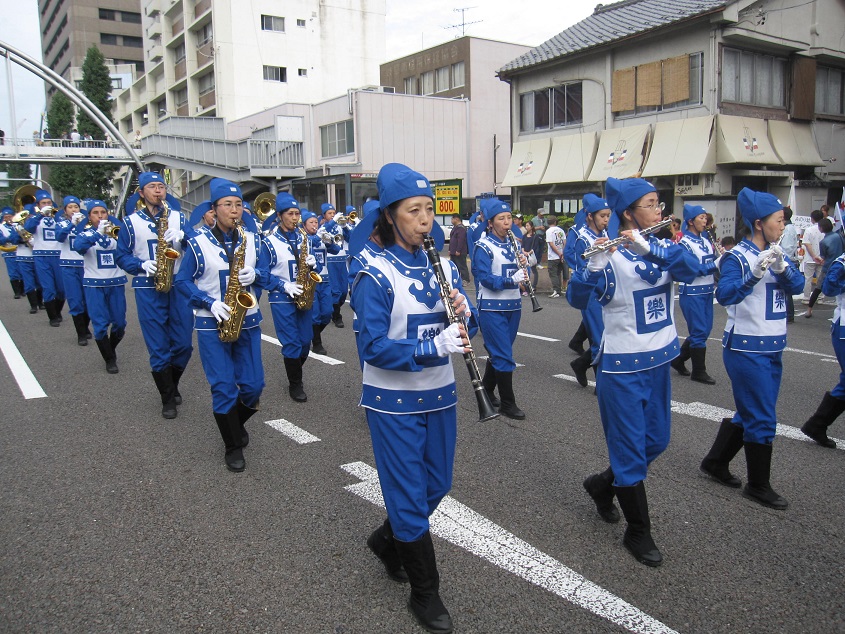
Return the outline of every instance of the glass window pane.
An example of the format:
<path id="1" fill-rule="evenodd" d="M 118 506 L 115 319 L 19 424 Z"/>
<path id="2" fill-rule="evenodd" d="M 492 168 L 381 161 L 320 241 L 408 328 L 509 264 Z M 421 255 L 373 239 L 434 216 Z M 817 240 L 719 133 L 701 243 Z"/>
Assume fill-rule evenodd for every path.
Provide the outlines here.
<path id="1" fill-rule="evenodd" d="M 827 112 L 833 114 L 843 114 L 843 86 L 842 82 L 843 74 L 841 71 L 829 69 L 827 104 Z"/>
<path id="2" fill-rule="evenodd" d="M 739 101 L 743 103 L 753 103 L 754 95 L 754 55 L 742 52 L 740 59 L 740 80 Z"/>
<path id="3" fill-rule="evenodd" d="M 583 90 L 582 83 L 568 84 L 566 90 L 566 115 L 567 125 L 571 125 L 581 123 L 583 119 L 583 97 L 582 92 Z"/>
<path id="4" fill-rule="evenodd" d="M 698 53 L 690 55 L 689 92 L 689 99 L 687 103 L 693 105 L 702 103 L 702 79 L 703 53 Z"/>
<path id="5" fill-rule="evenodd" d="M 328 157 L 328 131 L 327 127 L 321 127 L 320 131 L 321 133 L 321 153 L 322 157 Z"/>
<path id="6" fill-rule="evenodd" d="M 520 96 L 520 131 L 533 131 L 534 127 L 533 110 L 534 93 L 525 93 Z"/>
<path id="7" fill-rule="evenodd" d="M 346 137 L 347 141 L 346 148 L 346 153 L 352 153 L 355 151 L 354 136 L 354 126 L 352 120 L 348 120 L 346 123 Z"/>
<path id="8" fill-rule="evenodd" d="M 756 56 L 755 65 L 754 88 L 755 99 L 752 101 L 758 105 L 768 106 L 772 104 L 772 94 L 774 88 L 772 84 L 773 79 L 772 74 L 773 58 L 764 56 Z"/>
<path id="9" fill-rule="evenodd" d="M 404 79 L 404 94 L 411 95 L 417 95 L 416 77 L 409 77 Z"/>
<path id="10" fill-rule="evenodd" d="M 722 99 L 726 101 L 736 101 L 738 97 L 739 63 L 739 56 L 737 51 L 724 49 L 722 59 Z"/>
<path id="11" fill-rule="evenodd" d="M 772 90 L 771 105 L 777 107 L 785 107 L 785 93 L 786 61 L 781 59 L 774 58 L 772 66 Z"/>
<path id="12" fill-rule="evenodd" d="M 829 112 L 826 101 L 828 85 L 828 76 L 829 70 L 818 66 L 816 75 L 815 98 L 815 106 L 816 112 L 823 113 Z"/>
<path id="13" fill-rule="evenodd" d="M 447 66 L 436 69 L 436 92 L 442 92 L 450 89 L 449 80 L 449 67 Z"/>
<path id="14" fill-rule="evenodd" d="M 452 65 L 452 87 L 460 87 L 465 85 L 465 71 L 464 62 L 459 62 Z"/>
<path id="15" fill-rule="evenodd" d="M 424 73 L 423 73 L 421 77 L 422 83 L 421 90 L 423 95 L 430 95 L 434 93 L 434 71 L 429 71 Z"/>
<path id="16" fill-rule="evenodd" d="M 556 87 L 552 90 L 553 106 L 553 125 L 556 127 L 567 125 L 566 116 L 566 87 L 560 86 L 561 87 Z"/>
<path id="17" fill-rule="evenodd" d="M 534 92 L 534 129 L 549 129 L 550 107 L 550 89 Z"/>

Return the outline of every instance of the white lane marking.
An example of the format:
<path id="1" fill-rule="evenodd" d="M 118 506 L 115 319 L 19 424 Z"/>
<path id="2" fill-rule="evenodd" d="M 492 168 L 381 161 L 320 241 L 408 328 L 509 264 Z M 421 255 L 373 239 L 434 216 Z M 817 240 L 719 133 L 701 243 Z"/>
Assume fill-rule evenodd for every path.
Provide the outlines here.
<path id="1" fill-rule="evenodd" d="M 288 421 L 283 419 L 265 421 L 265 424 L 275 429 L 299 444 L 306 444 L 316 442 L 320 442 L 321 439 L 294 425 Z"/>
<path id="2" fill-rule="evenodd" d="M 637 634 L 673 634 L 674 630 L 599 586 L 447 495 L 429 519 L 431 532 L 479 557 L 592 613 Z M 385 508 L 376 469 L 362 462 L 354 462 L 340 467 L 362 481 L 343 488 L 378 506 Z"/>
<path id="3" fill-rule="evenodd" d="M 317 360 L 329 365 L 341 365 L 346 363 L 341 360 L 324 355 L 317 354 L 312 351 L 309 351 L 309 357 Z M 281 342 L 276 338 L 263 334 L 261 336 L 262 340 L 266 341 L 280 347 L 282 346 Z"/>
<path id="4" fill-rule="evenodd" d="M 671 400 L 671 408 L 672 412 L 721 423 L 723 418 L 732 418 L 734 411 L 699 402 L 683 403 Z M 776 435 L 800 441 L 814 443 L 815 441 L 806 436 L 798 427 L 778 423 L 776 427 Z M 830 437 L 836 444 L 837 449 L 845 450 L 845 440 Z M 553 377 L 575 382 L 577 378 L 564 374 L 558 374 Z M 589 385 L 595 386 L 595 381 L 588 381 Z"/>
<path id="5" fill-rule="evenodd" d="M 43 389 L 31 370 L 2 322 L 0 320 L 0 348 L 13 375 L 25 399 L 43 398 L 48 396 Z"/>
<path id="6" fill-rule="evenodd" d="M 521 332 L 517 332 L 517 335 L 528 338 L 537 339 L 542 341 L 553 342 L 558 342 L 562 340 L 558 339 L 552 338 L 530 334 Z"/>

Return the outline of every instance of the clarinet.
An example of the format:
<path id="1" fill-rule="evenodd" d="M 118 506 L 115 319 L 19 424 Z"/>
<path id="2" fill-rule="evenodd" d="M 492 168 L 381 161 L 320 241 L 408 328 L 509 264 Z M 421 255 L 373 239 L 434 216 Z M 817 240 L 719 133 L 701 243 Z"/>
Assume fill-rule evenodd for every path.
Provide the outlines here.
<path id="1" fill-rule="evenodd" d="M 452 288 L 444 273 L 434 239 L 430 235 L 426 235 L 422 243 L 434 273 L 442 302 L 446 310 L 448 320 L 450 324 L 457 323 L 467 326 L 465 318 L 461 315 L 456 314 L 450 295 Z M 477 401 L 479 413 L 479 423 L 497 418 L 499 414 L 494 408 L 489 396 L 482 383 L 475 355 L 470 342 L 466 345 L 470 351 L 463 354 Z"/>
<path id="2" fill-rule="evenodd" d="M 521 262 L 519 256 L 522 249 L 518 244 L 515 234 L 510 230 L 508 230 L 507 235 L 515 256 L 517 264 L 521 270 L 525 273 L 527 286 L 529 295 L 532 305 L 532 312 L 537 312 L 543 309 L 536 297 L 534 288 L 529 275 L 526 265 Z"/>

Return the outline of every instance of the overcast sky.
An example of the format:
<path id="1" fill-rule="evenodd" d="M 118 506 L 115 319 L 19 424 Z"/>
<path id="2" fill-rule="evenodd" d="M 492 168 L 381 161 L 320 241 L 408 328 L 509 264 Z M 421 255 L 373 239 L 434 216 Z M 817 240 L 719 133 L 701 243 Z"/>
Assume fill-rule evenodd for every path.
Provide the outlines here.
<path id="1" fill-rule="evenodd" d="M 447 41 L 463 34 L 532 46 L 538 45 L 569 26 L 591 14 L 598 0 L 521 0 L 479 0 L 475 3 L 440 0 L 387 0 L 386 33 L 386 62 Z M 41 80 L 12 63 L 12 67 L 17 125 L 12 125 L 5 58 L 0 58 L 0 128 L 11 138 L 16 127 L 20 136 L 29 137 L 39 128 L 41 115 L 44 109 L 44 89 Z M 41 61 L 37 1 L 33 0 L 0 0 L 0 40 Z M 469 8 L 465 12 L 455 11 L 461 8 Z M 465 21 L 467 25 L 462 29 L 459 25 Z"/>

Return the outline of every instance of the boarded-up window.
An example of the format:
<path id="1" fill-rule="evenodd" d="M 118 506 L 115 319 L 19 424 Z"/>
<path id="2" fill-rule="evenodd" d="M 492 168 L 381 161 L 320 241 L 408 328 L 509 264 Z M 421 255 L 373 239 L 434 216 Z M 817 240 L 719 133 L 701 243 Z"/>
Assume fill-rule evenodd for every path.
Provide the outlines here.
<path id="1" fill-rule="evenodd" d="M 687 100 L 690 96 L 690 89 L 689 55 L 685 54 L 680 56 L 668 59 L 663 61 L 663 104 L 669 104 Z"/>
<path id="2" fill-rule="evenodd" d="M 635 109 L 635 87 L 636 69 L 632 67 L 627 69 L 618 70 L 613 73 L 612 88 L 612 110 L 615 112 L 621 112 Z"/>
<path id="3" fill-rule="evenodd" d="M 643 106 L 657 106 L 661 105 L 661 75 L 662 63 L 658 61 L 651 63 L 637 66 L 636 94 L 636 104 L 638 107 Z"/>
<path id="4" fill-rule="evenodd" d="M 812 58 L 797 56 L 791 60 L 792 66 L 792 85 L 790 97 L 790 114 L 794 119 L 814 120 L 816 89 L 816 60 Z"/>

